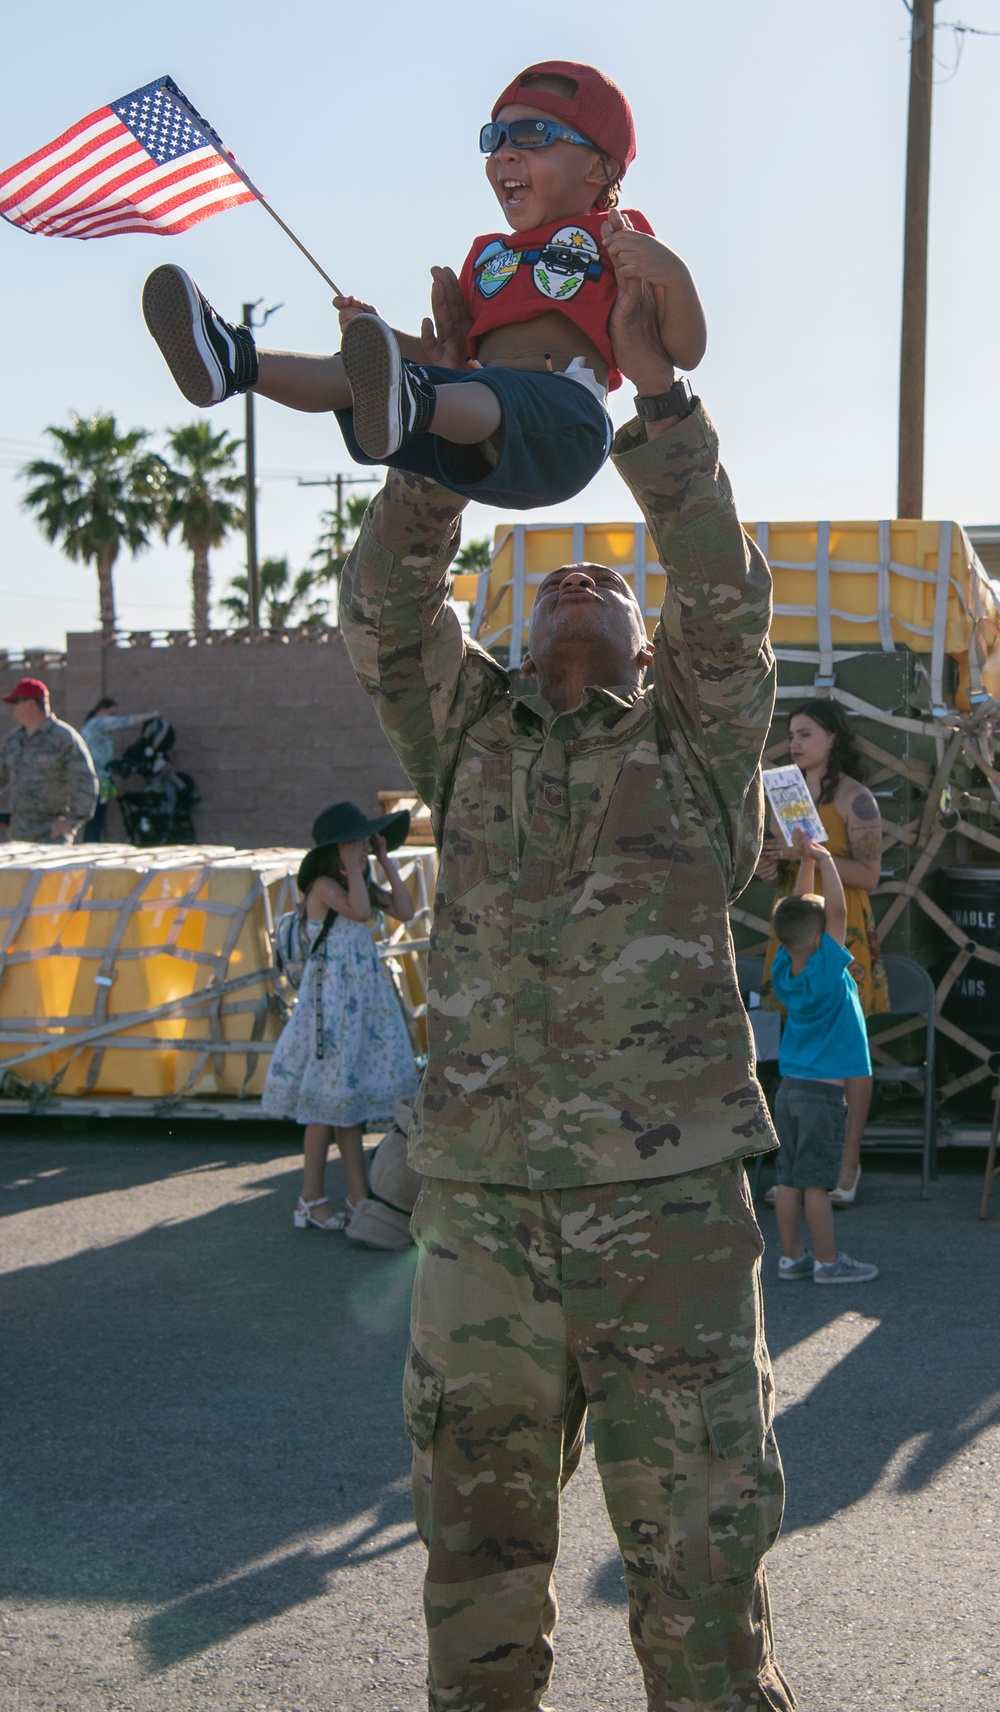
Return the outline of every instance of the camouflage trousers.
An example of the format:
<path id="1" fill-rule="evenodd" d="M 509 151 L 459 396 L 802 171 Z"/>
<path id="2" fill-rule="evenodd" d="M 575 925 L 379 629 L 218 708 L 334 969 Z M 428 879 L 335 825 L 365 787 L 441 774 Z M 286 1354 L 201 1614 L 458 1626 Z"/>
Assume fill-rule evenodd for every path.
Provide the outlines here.
<path id="1" fill-rule="evenodd" d="M 431 1712 L 534 1712 L 550 1679 L 557 1608 L 551 1576 L 558 1545 L 560 1492 L 580 1462 L 587 1409 L 606 1501 L 624 1563 L 631 1637 L 643 1672 L 650 1712 L 789 1712 L 795 1702 L 773 1658 L 770 1614 L 761 1558 L 778 1534 L 783 1506 L 783 1475 L 771 1427 L 774 1391 L 763 1336 L 759 1275 L 762 1246 L 741 1163 L 731 1162 L 675 1178 L 543 1192 L 426 1178 L 412 1220 L 419 1251 L 404 1394 L 406 1425 L 414 1446 L 413 1487 L 416 1524 L 429 1553 L 425 1591 Z"/>

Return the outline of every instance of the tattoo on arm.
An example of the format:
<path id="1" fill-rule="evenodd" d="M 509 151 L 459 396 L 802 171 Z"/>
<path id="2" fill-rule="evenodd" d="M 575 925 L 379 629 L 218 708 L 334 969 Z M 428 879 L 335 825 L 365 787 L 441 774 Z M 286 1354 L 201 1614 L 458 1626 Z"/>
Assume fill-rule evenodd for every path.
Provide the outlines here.
<path id="1" fill-rule="evenodd" d="M 871 793 L 866 790 L 861 790 L 856 793 L 850 805 L 852 817 L 857 820 L 869 822 L 880 820 L 880 811 Z"/>
<path id="2" fill-rule="evenodd" d="M 860 862 L 880 862 L 882 846 L 881 826 L 853 830 L 850 837 L 850 852 L 853 859 Z"/>

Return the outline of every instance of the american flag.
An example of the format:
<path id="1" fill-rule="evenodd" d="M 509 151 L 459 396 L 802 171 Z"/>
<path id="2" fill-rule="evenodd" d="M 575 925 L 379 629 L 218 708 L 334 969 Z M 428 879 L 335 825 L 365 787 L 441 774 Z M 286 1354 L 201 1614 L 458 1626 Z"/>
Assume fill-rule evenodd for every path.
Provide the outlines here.
<path id="1" fill-rule="evenodd" d="M 141 231 L 165 236 L 179 233 L 223 210 L 254 200 L 259 195 L 210 125 L 196 111 L 170 77 L 163 77 L 93 112 L 49 144 L 0 174 L 0 213 L 9 222 L 31 233 L 86 239 Z"/>

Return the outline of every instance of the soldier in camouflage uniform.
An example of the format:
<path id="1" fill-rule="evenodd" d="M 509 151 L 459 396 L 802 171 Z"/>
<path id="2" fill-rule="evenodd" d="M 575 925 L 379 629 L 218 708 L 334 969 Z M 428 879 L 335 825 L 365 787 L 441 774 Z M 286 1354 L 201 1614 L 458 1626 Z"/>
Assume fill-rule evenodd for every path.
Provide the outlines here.
<path id="1" fill-rule="evenodd" d="M 40 680 L 23 678 L 3 700 L 12 706 L 16 726 L 0 747 L 0 789 L 7 787 L 11 811 L 10 838 L 39 843 L 72 843 L 78 829 L 93 815 L 99 792 L 97 776 L 89 753 L 79 733 L 50 713 L 47 686 Z"/>
<path id="2" fill-rule="evenodd" d="M 428 970 L 428 1065 L 410 1134 L 413 1164 L 426 1178 L 412 1223 L 419 1251 L 404 1394 L 417 1522 L 429 1554 L 425 1591 L 431 1712 L 526 1712 L 539 1707 L 551 1672 L 560 1491 L 578 1463 L 589 1409 L 598 1466 L 625 1568 L 632 1637 L 653 1712 L 788 1712 L 795 1702 L 774 1658 L 762 1558 L 780 1528 L 784 1484 L 772 1430 L 773 1387 L 761 1320 L 760 1241 L 741 1158 L 777 1145 L 753 1068 L 750 1031 L 738 992 L 726 906 L 752 876 L 762 829 L 759 763 L 774 696 L 768 566 L 741 530 L 711 424 L 699 406 L 685 419 L 626 426 L 615 439 L 614 462 L 645 514 L 668 578 L 664 608 L 652 646 L 627 583 L 604 566 L 567 566 L 539 586 L 519 681 L 464 635 L 447 602 L 450 563 L 459 541 L 460 502 L 423 479 L 395 472 L 371 507 L 342 581 L 340 617 L 356 669 L 413 784 L 431 809 L 441 860 Z M 625 315 L 620 291 L 615 359 L 644 396 L 673 382 L 640 312 Z"/>

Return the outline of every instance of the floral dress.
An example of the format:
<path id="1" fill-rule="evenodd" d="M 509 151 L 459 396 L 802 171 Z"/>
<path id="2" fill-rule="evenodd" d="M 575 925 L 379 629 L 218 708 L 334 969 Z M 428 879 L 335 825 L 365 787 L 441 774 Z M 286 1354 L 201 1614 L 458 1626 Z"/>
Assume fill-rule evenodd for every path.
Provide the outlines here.
<path id="1" fill-rule="evenodd" d="M 262 1109 L 268 1116 L 340 1128 L 390 1120 L 396 1100 L 416 1094 L 417 1078 L 413 1054 L 399 1001 L 380 959 L 369 924 L 338 915 L 317 958 L 309 957 L 295 1007 L 273 1051 L 263 1093 Z M 312 947 L 322 927 L 322 921 L 305 921 L 306 942 Z M 322 985 L 317 1009 L 317 983 Z M 317 1051 L 319 1033 L 323 1053 Z"/>
<path id="2" fill-rule="evenodd" d="M 868 892 L 859 887 L 844 886 L 847 917 L 845 947 L 853 956 L 852 970 L 858 985 L 860 1002 L 865 1017 L 889 1010 L 888 983 Z M 852 855 L 845 821 L 833 804 L 817 805 L 817 812 L 827 833 L 827 846 L 832 856 L 848 858 Z M 767 951 L 760 1003 L 766 1008 L 783 1010 L 773 992 L 770 975 L 771 964 L 778 948 L 777 940 L 772 928 Z M 783 863 L 779 869 L 777 897 L 785 897 L 793 892 L 798 870 L 798 863 Z M 817 871 L 814 884 L 818 894 L 823 895 L 822 873 Z"/>

